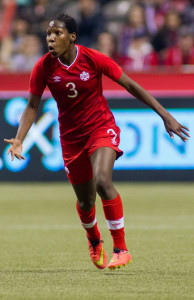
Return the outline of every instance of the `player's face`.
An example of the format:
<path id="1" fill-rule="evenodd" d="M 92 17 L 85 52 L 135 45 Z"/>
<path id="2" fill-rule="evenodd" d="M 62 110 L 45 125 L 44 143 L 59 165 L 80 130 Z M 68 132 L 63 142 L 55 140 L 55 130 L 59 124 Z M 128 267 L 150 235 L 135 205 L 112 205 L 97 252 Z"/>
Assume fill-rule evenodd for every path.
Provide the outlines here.
<path id="1" fill-rule="evenodd" d="M 72 50 L 72 45 L 74 45 L 74 42 L 76 38 L 76 34 L 74 33 L 69 33 L 67 29 L 65 28 L 65 24 L 62 22 L 56 20 L 50 22 L 48 27 L 47 30 L 47 35 L 46 39 L 48 47 L 48 49 L 52 56 L 56 58 L 58 57 L 62 57 L 65 53 L 67 53 Z"/>

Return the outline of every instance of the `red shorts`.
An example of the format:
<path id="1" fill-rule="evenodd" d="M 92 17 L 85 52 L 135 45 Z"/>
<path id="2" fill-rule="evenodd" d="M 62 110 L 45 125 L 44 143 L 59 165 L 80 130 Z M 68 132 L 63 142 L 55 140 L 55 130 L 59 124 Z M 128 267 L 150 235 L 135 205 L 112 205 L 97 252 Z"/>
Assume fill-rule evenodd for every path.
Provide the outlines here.
<path id="1" fill-rule="evenodd" d="M 120 129 L 115 125 L 110 128 L 106 126 L 101 127 L 93 132 L 86 138 L 78 142 L 73 142 L 69 143 L 61 139 L 62 152 L 65 165 L 65 170 L 67 174 L 69 181 L 73 184 L 81 184 L 90 180 L 93 178 L 93 173 L 91 164 L 90 157 L 98 148 L 103 147 L 107 147 L 111 148 L 115 150 L 117 155 L 116 159 L 120 157 L 123 153 L 118 147 L 120 142 Z"/>

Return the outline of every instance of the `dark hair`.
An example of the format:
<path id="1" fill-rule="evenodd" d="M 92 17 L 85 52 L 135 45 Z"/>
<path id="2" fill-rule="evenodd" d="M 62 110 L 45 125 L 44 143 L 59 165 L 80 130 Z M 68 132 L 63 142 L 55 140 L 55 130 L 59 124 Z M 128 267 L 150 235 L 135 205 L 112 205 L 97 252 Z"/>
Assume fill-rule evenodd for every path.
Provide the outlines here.
<path id="1" fill-rule="evenodd" d="M 52 20 L 56 20 L 60 21 L 65 24 L 65 26 L 69 33 L 73 33 L 75 32 L 77 36 L 78 34 L 78 27 L 76 22 L 75 19 L 68 15 L 67 14 L 57 13 L 57 14 L 53 16 Z"/>

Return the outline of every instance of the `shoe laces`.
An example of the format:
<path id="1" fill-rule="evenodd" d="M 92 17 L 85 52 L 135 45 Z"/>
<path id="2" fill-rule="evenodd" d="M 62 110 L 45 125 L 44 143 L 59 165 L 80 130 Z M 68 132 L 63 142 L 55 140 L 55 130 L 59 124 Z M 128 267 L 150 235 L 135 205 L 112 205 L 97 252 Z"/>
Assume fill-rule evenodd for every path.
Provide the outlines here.
<path id="1" fill-rule="evenodd" d="M 116 247 L 113 249 L 113 255 L 114 259 L 119 259 L 120 253 L 124 251 L 123 249 L 120 249 Z"/>
<path id="2" fill-rule="evenodd" d="M 94 253 L 92 254 L 96 255 L 97 246 L 101 243 L 105 243 L 104 242 L 103 240 L 99 240 L 93 241 L 90 240 L 91 246 L 90 244 L 89 249 Z"/>

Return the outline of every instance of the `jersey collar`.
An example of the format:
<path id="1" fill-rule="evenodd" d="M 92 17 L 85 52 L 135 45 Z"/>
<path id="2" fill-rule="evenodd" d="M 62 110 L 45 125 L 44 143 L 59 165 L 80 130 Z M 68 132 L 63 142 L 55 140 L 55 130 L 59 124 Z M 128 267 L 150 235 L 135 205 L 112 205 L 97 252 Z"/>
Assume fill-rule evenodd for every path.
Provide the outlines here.
<path id="1" fill-rule="evenodd" d="M 78 46 L 75 45 L 76 49 L 76 56 L 74 60 L 71 65 L 68 66 L 68 65 L 62 63 L 58 57 L 58 59 L 59 63 L 63 65 L 63 67 L 64 65 L 67 70 L 74 65 L 77 60 L 79 52 L 79 50 Z"/>

